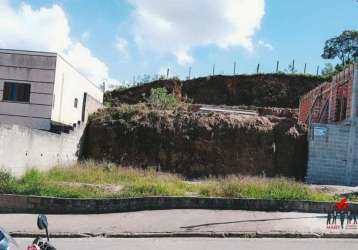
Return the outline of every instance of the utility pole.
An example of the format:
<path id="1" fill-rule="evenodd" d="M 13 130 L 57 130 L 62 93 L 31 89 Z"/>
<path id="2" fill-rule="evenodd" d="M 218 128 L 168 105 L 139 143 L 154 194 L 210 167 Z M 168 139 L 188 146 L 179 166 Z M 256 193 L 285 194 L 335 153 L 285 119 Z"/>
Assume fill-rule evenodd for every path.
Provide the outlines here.
<path id="1" fill-rule="evenodd" d="M 319 73 L 319 66 L 317 66 L 317 70 L 316 74 L 318 77 Z"/>
<path id="2" fill-rule="evenodd" d="M 234 77 L 236 74 L 236 60 L 234 63 Z"/>
<path id="3" fill-rule="evenodd" d="M 215 64 L 213 64 L 212 76 L 216 75 L 215 74 Z"/>
<path id="4" fill-rule="evenodd" d="M 259 74 L 260 68 L 260 64 L 258 64 L 257 67 L 257 74 Z"/>
<path id="5" fill-rule="evenodd" d="M 308 63 L 305 63 L 304 68 L 304 74 L 306 74 L 307 64 Z"/>
<path id="6" fill-rule="evenodd" d="M 167 72 L 167 79 L 169 79 L 169 77 L 170 69 L 168 67 Z"/>

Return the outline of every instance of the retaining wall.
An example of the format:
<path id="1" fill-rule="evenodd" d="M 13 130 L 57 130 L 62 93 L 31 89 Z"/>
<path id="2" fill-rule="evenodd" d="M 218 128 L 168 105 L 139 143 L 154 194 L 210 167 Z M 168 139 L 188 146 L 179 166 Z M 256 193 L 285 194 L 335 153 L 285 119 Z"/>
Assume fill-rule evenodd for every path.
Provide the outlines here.
<path id="1" fill-rule="evenodd" d="M 57 134 L 53 133 L 10 124 L 0 123 L 0 167 L 6 168 L 12 171 L 12 173 L 18 176 L 24 173 L 27 168 L 35 167 L 41 170 L 47 169 L 57 164 L 65 165 L 73 163 L 77 161 L 80 142 L 84 130 L 82 126 L 76 128 L 68 134 Z"/>
<path id="2" fill-rule="evenodd" d="M 34 213 L 57 214 L 99 214 L 108 213 L 129 212 L 151 210 L 188 209 L 204 209 L 227 210 L 269 211 L 293 212 L 320 213 L 327 213 L 332 211 L 335 207 L 335 203 L 325 202 L 299 201 L 272 200 L 256 199 L 215 198 L 183 197 L 154 197 L 134 198 L 112 199 L 69 199 L 31 196 L 9 195 L 0 195 L 0 213 Z M 349 208 L 353 211 L 358 211 L 358 204 L 352 202 Z"/>

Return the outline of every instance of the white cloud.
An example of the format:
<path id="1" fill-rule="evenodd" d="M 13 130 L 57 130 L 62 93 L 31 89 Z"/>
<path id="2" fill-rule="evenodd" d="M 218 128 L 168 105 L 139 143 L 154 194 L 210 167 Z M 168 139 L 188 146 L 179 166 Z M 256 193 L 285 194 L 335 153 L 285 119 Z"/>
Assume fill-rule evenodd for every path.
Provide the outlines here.
<path id="1" fill-rule="evenodd" d="M 260 27 L 262 19 L 265 13 L 265 0 L 170 0 L 153 0 L 149 1 L 145 0 L 128 0 L 135 8 L 132 16 L 133 30 L 136 42 L 142 49 L 162 53 L 176 55 L 179 64 L 188 64 L 192 63 L 194 59 L 190 54 L 191 49 L 198 46 L 215 45 L 222 48 L 226 48 L 232 46 L 240 46 L 252 51 L 255 47 L 252 40 L 253 36 Z"/>
<path id="2" fill-rule="evenodd" d="M 56 5 L 47 8 L 43 7 L 38 9 L 33 9 L 30 5 L 23 3 L 18 7 L 13 7 L 8 0 L 0 0 L 0 47 L 4 48 L 15 49 L 34 50 L 58 52 L 65 56 L 71 63 L 90 79 L 99 85 L 104 79 L 108 78 L 108 67 L 91 53 L 91 51 L 82 44 L 73 42 L 70 36 L 70 28 L 67 16 L 61 7 Z"/>
<path id="3" fill-rule="evenodd" d="M 17 9 L 12 8 L 8 0 L 0 0 L 0 45 L 3 47 L 18 49 L 23 49 L 25 46 L 27 49 L 53 51 L 63 51 L 72 43 L 69 35 L 70 29 L 67 18 L 62 8 L 57 5 L 55 5 L 50 8 L 41 8 L 37 10 L 33 10 L 28 4 L 23 4 Z"/>
<path id="4" fill-rule="evenodd" d="M 180 50 L 175 52 L 175 55 L 179 64 L 184 66 L 185 65 L 192 64 L 194 62 L 194 58 L 186 51 L 180 51 Z"/>
<path id="5" fill-rule="evenodd" d="M 270 51 L 273 51 L 274 49 L 274 48 L 271 44 L 264 41 L 263 40 L 259 40 L 257 44 L 257 47 L 260 48 L 264 48 Z"/>
<path id="6" fill-rule="evenodd" d="M 124 59 L 127 59 L 129 56 L 129 51 L 128 42 L 125 38 L 119 37 L 117 37 L 115 46 L 117 50 Z"/>
<path id="7" fill-rule="evenodd" d="M 64 56 L 67 59 L 80 71 L 95 83 L 100 84 L 108 78 L 108 67 L 101 61 L 97 58 L 92 55 L 91 51 L 80 43 L 76 43 L 71 46 L 67 51 Z"/>

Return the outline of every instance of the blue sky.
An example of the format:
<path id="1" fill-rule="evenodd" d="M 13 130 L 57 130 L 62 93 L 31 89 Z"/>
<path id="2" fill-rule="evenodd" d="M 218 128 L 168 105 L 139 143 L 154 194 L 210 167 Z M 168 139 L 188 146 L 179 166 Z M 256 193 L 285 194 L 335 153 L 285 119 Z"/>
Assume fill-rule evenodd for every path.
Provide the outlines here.
<path id="1" fill-rule="evenodd" d="M 307 63 L 309 72 L 315 72 L 317 65 L 323 66 L 327 61 L 320 58 L 325 40 L 339 34 L 346 29 L 358 29 L 358 3 L 354 0 L 238 0 L 90 0 L 30 0 L 26 1 L 14 0 L 0 0 L 0 30 L 7 30 L 0 35 L 0 47 L 20 49 L 53 50 L 66 54 L 73 63 L 97 82 L 104 80 L 113 83 L 120 81 L 132 81 L 133 76 L 147 74 L 151 75 L 162 73 L 169 67 L 172 75 L 177 75 L 182 78 L 186 77 L 190 65 L 194 76 L 210 75 L 214 62 L 216 66 L 216 73 L 232 74 L 233 70 L 233 62 L 237 60 L 239 73 L 253 73 L 260 62 L 262 72 L 273 72 L 278 59 L 282 69 L 287 68 L 289 63 L 295 58 L 298 71 L 303 71 L 303 64 Z"/>

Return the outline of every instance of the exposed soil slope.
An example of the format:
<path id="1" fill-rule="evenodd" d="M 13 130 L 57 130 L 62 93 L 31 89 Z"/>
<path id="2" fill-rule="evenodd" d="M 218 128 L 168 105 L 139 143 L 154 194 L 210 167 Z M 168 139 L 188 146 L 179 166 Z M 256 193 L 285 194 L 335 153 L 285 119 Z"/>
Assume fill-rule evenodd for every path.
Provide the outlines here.
<path id="1" fill-rule="evenodd" d="M 303 179 L 306 169 L 307 148 L 305 128 L 297 124 L 296 117 L 258 116 L 250 116 L 221 113 L 208 113 L 181 111 L 154 111 L 147 108 L 143 107 L 132 108 L 114 108 L 105 110 L 93 116 L 88 125 L 84 152 L 86 157 L 98 160 L 107 160 L 126 165 L 144 167 L 157 167 L 165 171 L 180 173 L 190 177 L 236 174 L 252 175 L 263 174 L 270 176 L 281 175 Z"/>
<path id="2" fill-rule="evenodd" d="M 260 74 L 256 75 L 223 76 L 205 77 L 185 81 L 173 80 L 167 80 L 157 81 L 128 89 L 119 91 L 115 90 L 106 94 L 106 101 L 112 103 L 127 103 L 132 104 L 144 101 L 144 96 L 148 96 L 151 88 L 166 87 L 170 92 L 174 92 L 177 96 L 191 99 L 194 103 L 218 105 L 224 104 L 227 105 L 251 105 L 261 107 L 274 107 L 297 108 L 299 104 L 299 98 L 310 90 L 322 83 L 325 79 L 319 77 L 304 75 L 266 74 Z"/>

